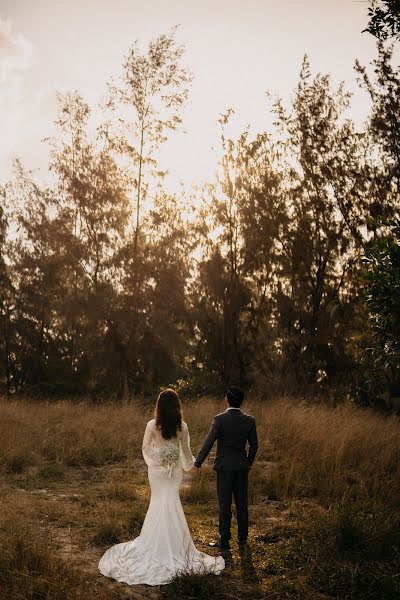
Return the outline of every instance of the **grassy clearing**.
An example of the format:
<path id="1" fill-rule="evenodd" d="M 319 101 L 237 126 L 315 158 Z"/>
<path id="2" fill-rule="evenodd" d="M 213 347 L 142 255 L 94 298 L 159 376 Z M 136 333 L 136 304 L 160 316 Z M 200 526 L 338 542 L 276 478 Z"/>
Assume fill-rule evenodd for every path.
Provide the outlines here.
<path id="1" fill-rule="evenodd" d="M 329 407 L 282 399 L 269 403 L 249 402 L 245 409 L 257 417 L 261 450 L 251 473 L 250 493 L 251 513 L 251 552 L 243 556 L 234 545 L 233 556 L 222 576 L 182 576 L 160 590 L 146 587 L 130 588 L 108 580 L 97 573 L 97 560 L 109 545 L 134 538 L 139 533 L 149 499 L 146 470 L 141 457 L 142 433 L 152 410 L 138 404 L 93 406 L 85 403 L 0 402 L 0 558 L 0 599 L 27 598 L 54 600 L 65 598 L 162 598 L 236 600 L 287 598 L 321 599 L 331 597 L 370 600 L 400 598 L 399 578 L 400 564 L 400 422 L 394 417 L 385 417 L 350 406 Z M 215 483 L 211 457 L 197 478 L 182 488 L 182 500 L 195 543 L 202 551 L 213 552 L 206 544 L 216 538 L 217 514 Z M 209 398 L 185 405 L 185 419 L 189 423 L 193 452 L 198 449 L 212 418 L 224 405 Z"/>

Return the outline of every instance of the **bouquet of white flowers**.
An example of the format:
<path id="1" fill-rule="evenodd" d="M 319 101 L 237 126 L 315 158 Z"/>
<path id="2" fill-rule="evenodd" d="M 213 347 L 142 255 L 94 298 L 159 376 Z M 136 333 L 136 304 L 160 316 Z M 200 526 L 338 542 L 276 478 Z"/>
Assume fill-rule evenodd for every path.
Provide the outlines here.
<path id="1" fill-rule="evenodd" d="M 169 477 L 171 477 L 173 468 L 177 465 L 179 460 L 180 454 L 180 450 L 178 445 L 172 442 L 168 441 L 163 444 L 158 451 L 159 458 L 164 468 L 167 472 Z"/>

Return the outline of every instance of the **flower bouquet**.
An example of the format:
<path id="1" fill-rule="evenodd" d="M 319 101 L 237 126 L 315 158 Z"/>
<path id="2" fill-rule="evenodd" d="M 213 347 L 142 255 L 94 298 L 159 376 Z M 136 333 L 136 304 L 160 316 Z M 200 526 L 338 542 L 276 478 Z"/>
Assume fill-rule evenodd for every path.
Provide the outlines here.
<path id="1" fill-rule="evenodd" d="M 173 468 L 178 464 L 180 455 L 180 450 L 178 445 L 172 442 L 168 441 L 161 446 L 162 447 L 158 450 L 159 458 L 163 466 L 169 477 L 171 477 Z"/>

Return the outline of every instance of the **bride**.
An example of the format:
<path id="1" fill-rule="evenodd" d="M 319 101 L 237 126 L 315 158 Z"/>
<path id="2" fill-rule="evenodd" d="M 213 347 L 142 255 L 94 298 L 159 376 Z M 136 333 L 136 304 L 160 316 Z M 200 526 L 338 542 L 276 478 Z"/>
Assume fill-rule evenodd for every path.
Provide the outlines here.
<path id="1" fill-rule="evenodd" d="M 157 585 L 169 583 L 176 575 L 184 573 L 213 573 L 218 574 L 224 569 L 225 563 L 223 557 L 212 557 L 197 550 L 192 540 L 180 500 L 179 490 L 183 475 L 183 470 L 190 471 L 194 463 L 194 458 L 191 451 L 188 426 L 182 419 L 180 402 L 177 393 L 170 388 L 160 392 L 155 409 L 155 418 L 148 422 L 145 430 L 142 448 L 143 457 L 148 467 L 148 475 L 151 491 L 150 504 L 139 536 L 132 541 L 118 544 L 108 549 L 99 561 L 99 569 L 102 574 L 130 585 L 139 584 Z"/>

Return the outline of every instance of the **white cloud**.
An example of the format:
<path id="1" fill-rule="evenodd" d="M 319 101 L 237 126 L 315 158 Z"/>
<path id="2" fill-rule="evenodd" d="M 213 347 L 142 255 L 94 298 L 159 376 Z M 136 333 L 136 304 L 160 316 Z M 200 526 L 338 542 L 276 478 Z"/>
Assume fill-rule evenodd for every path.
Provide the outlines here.
<path id="1" fill-rule="evenodd" d="M 26 77 L 31 61 L 33 46 L 29 39 L 21 33 L 15 31 L 12 21 L 0 17 L 0 128 L 1 132 L 0 145 L 0 180 L 10 174 L 14 150 L 18 145 L 20 139 L 26 129 L 26 97 L 27 93 L 26 86 Z"/>
<path id="2" fill-rule="evenodd" d="M 33 48 L 31 42 L 23 34 L 15 32 L 11 21 L 0 17 L 0 84 L 6 84 L 17 74 L 25 70 L 29 66 Z"/>
<path id="3" fill-rule="evenodd" d="M 0 95 L 0 128 L 1 132 L 0 143 L 0 182 L 6 181 L 13 176 L 13 162 L 18 157 L 28 168 L 39 169 L 46 173 L 49 154 L 49 145 L 43 142 L 43 138 L 51 136 L 55 134 L 53 122 L 57 113 L 56 88 L 52 85 L 47 85 L 28 91 L 22 87 L 18 102 L 11 109 L 9 96 L 7 103 L 9 107 L 5 113 L 2 109 L 5 105 L 3 97 L 3 103 Z"/>

